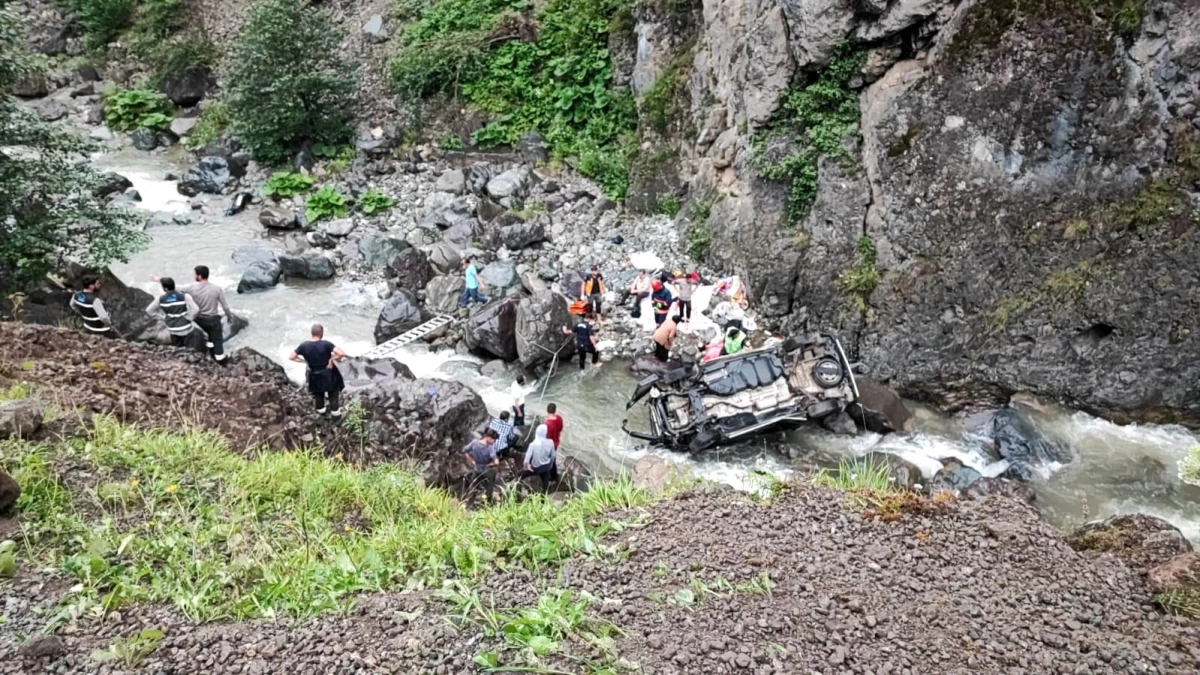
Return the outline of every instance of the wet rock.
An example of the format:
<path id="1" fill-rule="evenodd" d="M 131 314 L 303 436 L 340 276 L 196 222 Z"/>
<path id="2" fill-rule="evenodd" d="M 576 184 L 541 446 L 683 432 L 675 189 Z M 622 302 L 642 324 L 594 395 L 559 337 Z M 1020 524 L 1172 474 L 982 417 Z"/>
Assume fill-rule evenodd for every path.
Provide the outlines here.
<path id="1" fill-rule="evenodd" d="M 198 123 L 198 118 L 194 117 L 178 117 L 172 120 L 169 129 L 172 134 L 181 139 L 189 135 Z"/>
<path id="2" fill-rule="evenodd" d="M 954 492 L 963 490 L 981 478 L 981 474 L 976 470 L 954 459 L 943 460 L 943 468 L 937 472 L 929 485 L 929 492 L 933 493 L 944 490 Z"/>
<path id="3" fill-rule="evenodd" d="M 459 252 L 452 246 L 444 242 L 440 242 L 432 247 L 429 252 L 428 257 L 429 262 L 440 272 L 444 274 L 454 273 L 460 269 L 461 259 Z"/>
<path id="4" fill-rule="evenodd" d="M 41 402 L 36 399 L 21 399 L 10 401 L 0 402 L 0 440 L 15 438 L 29 438 L 41 428 L 45 409 Z"/>
<path id="5" fill-rule="evenodd" d="M 375 340 L 377 344 L 385 342 L 419 325 L 430 317 L 422 310 L 414 293 L 406 289 L 398 289 L 387 301 L 382 308 L 378 317 L 374 331 Z"/>
<path id="6" fill-rule="evenodd" d="M 199 66 L 189 66 L 177 74 L 164 80 L 162 84 L 162 91 L 176 105 L 183 108 L 188 108 L 194 106 L 201 101 L 213 85 L 214 81 L 213 75 L 207 67 Z"/>
<path id="7" fill-rule="evenodd" d="M 250 244 L 237 247 L 232 253 L 231 258 L 234 262 L 240 265 L 249 265 L 258 262 L 263 262 L 268 263 L 275 262 L 277 258 L 276 252 L 271 249 L 264 246 Z"/>
<path id="8" fill-rule="evenodd" d="M 964 497 L 975 500 L 984 499 L 991 496 L 1002 496 L 1033 505 L 1036 501 L 1036 495 L 1028 484 L 1003 478 L 984 477 L 973 482 L 962 493 Z"/>
<path id="9" fill-rule="evenodd" d="M 152 151 L 158 147 L 158 140 L 153 130 L 145 128 L 140 128 L 135 130 L 129 135 L 133 146 L 137 149 L 146 152 Z"/>
<path id="10" fill-rule="evenodd" d="M 21 493 L 20 487 L 12 477 L 0 470 L 0 515 L 8 513 L 15 505 Z"/>
<path id="11" fill-rule="evenodd" d="M 1006 408 L 997 412 L 993 420 L 993 437 L 996 451 L 1000 457 L 1009 461 L 1010 465 L 1007 475 L 1027 481 L 1034 477 L 1033 467 L 1053 462 L 1068 463 L 1071 459 L 1071 452 L 1066 448 L 1045 439 L 1021 413 L 1014 409 Z"/>
<path id="12" fill-rule="evenodd" d="M 480 375 L 487 378 L 498 378 L 504 375 L 508 370 L 508 364 L 502 359 L 496 359 L 486 362 L 480 369 Z"/>
<path id="13" fill-rule="evenodd" d="M 308 147 L 304 147 L 293 156 L 292 162 L 293 172 L 311 173 L 316 165 L 316 157 Z"/>
<path id="14" fill-rule="evenodd" d="M 344 380 L 347 393 L 352 393 L 378 384 L 396 379 L 413 380 L 414 376 L 409 368 L 401 362 L 391 358 L 375 359 L 367 359 L 352 357 L 344 360 L 338 364 Z"/>
<path id="15" fill-rule="evenodd" d="M 321 231 L 325 234 L 331 237 L 346 237 L 356 228 L 356 221 L 352 218 L 342 218 L 328 221 L 323 223 L 319 226 Z"/>
<path id="16" fill-rule="evenodd" d="M 374 269 L 379 269 L 387 266 L 402 252 L 409 247 L 405 240 L 390 237 L 382 233 L 372 232 L 366 235 L 359 241 L 358 248 L 359 256 L 365 266 Z"/>
<path id="17" fill-rule="evenodd" d="M 1146 579 L 1151 593 L 1156 594 L 1175 592 L 1182 592 L 1190 595 L 1196 600 L 1200 600 L 1200 554 L 1193 552 L 1185 552 L 1177 555 L 1165 562 L 1150 569 L 1146 574 Z"/>
<path id="18" fill-rule="evenodd" d="M 911 431 L 912 423 L 912 414 L 905 406 L 899 395 L 893 389 L 868 378 L 856 377 L 856 382 L 859 392 L 858 404 L 851 407 L 855 410 L 851 416 L 867 430 L 876 433 L 883 434 L 898 431 Z"/>
<path id="19" fill-rule="evenodd" d="M 331 259 L 318 253 L 305 253 L 303 254 L 278 254 L 278 260 L 283 276 L 316 280 L 333 278 L 337 272 Z"/>
<path id="20" fill-rule="evenodd" d="M 278 260 L 265 261 L 259 260 L 250 264 L 243 273 L 236 290 L 239 294 L 244 293 L 265 290 L 273 287 L 279 283 L 282 275 L 282 268 Z"/>
<path id="21" fill-rule="evenodd" d="M 487 265 L 480 273 L 480 277 L 487 286 L 489 291 L 497 295 L 508 289 L 516 287 L 519 283 L 519 278 L 516 271 L 516 264 L 510 260 L 497 260 Z"/>
<path id="22" fill-rule="evenodd" d="M 891 453 L 876 453 L 868 457 L 873 457 L 875 461 L 886 462 L 889 468 L 889 479 L 893 485 L 899 488 L 909 490 L 919 490 L 918 486 L 923 485 L 923 475 L 915 465 L 899 456 Z"/>
<path id="23" fill-rule="evenodd" d="M 362 33 L 370 41 L 376 43 L 381 43 L 387 41 L 389 37 L 389 33 L 385 27 L 383 17 L 378 14 L 373 14 L 363 26 Z"/>
<path id="24" fill-rule="evenodd" d="M 1143 514 L 1115 515 L 1102 521 L 1088 523 L 1077 529 L 1066 538 L 1067 543 L 1077 550 L 1096 553 L 1107 553 L 1127 561 L 1134 569 L 1143 571 L 1161 565 L 1179 554 L 1191 552 L 1193 547 L 1178 529 L 1163 519 Z"/>
<path id="25" fill-rule="evenodd" d="M 132 183 L 125 177 L 119 174 L 109 172 L 101 174 L 101 181 L 95 189 L 93 193 L 96 198 L 102 200 L 112 195 L 122 193 L 132 187 Z"/>
<path id="26" fill-rule="evenodd" d="M 69 112 L 67 108 L 61 101 L 54 100 L 50 100 L 37 108 L 37 114 L 43 121 L 50 122 L 57 121 L 65 117 Z"/>
<path id="27" fill-rule="evenodd" d="M 61 636 L 39 633 L 31 636 L 22 643 L 17 651 L 21 657 L 28 660 L 55 659 L 66 653 L 66 644 Z"/>
<path id="28" fill-rule="evenodd" d="M 858 434 L 858 428 L 853 418 L 847 413 L 843 411 L 834 415 L 830 415 L 821 419 L 821 425 L 829 431 L 835 434 L 852 436 Z"/>
<path id="29" fill-rule="evenodd" d="M 549 160 L 549 144 L 545 137 L 536 131 L 532 131 L 525 134 L 520 140 L 518 149 L 523 161 L 529 164 L 540 164 Z"/>
<path id="30" fill-rule="evenodd" d="M 516 298 L 500 298 L 491 300 L 488 304 L 471 314 L 465 322 L 464 337 L 467 345 L 472 351 L 491 355 L 507 361 L 514 361 L 518 358 L 516 339 L 516 321 L 518 301 Z"/>
<path id="31" fill-rule="evenodd" d="M 281 208 L 264 208 L 259 215 L 259 221 L 265 228 L 276 230 L 291 230 L 296 229 L 300 226 L 295 212 Z"/>
<path id="32" fill-rule="evenodd" d="M 429 282 L 434 278 L 435 272 L 425 252 L 415 248 L 406 248 L 398 253 L 389 264 L 389 269 L 395 276 L 397 284 L 401 287 L 416 291 L 424 289 Z"/>
<path id="33" fill-rule="evenodd" d="M 446 169 L 439 177 L 434 188 L 438 191 L 455 195 L 459 195 L 464 193 L 466 189 L 466 180 L 462 169 Z"/>
<path id="34" fill-rule="evenodd" d="M 465 286 L 465 282 L 461 276 L 436 276 L 425 287 L 425 306 L 431 312 L 439 314 L 450 314 L 457 310 L 459 301 Z"/>
<path id="35" fill-rule="evenodd" d="M 522 367 L 527 369 L 551 363 L 556 356 L 561 363 L 575 353 L 575 342 L 573 336 L 562 335 L 561 328 L 571 324 L 572 319 L 566 298 L 556 293 L 546 291 L 522 298 L 518 305 L 516 326 L 518 358 Z"/>
<path id="36" fill-rule="evenodd" d="M 219 194 L 234 181 L 234 177 L 231 172 L 229 161 L 222 157 L 212 156 L 206 156 L 201 158 L 193 167 L 189 169 L 177 183 L 177 190 L 185 196 L 194 197 L 201 193 Z"/>
<path id="37" fill-rule="evenodd" d="M 487 181 L 487 194 L 496 199 L 501 199 L 513 197 L 522 198 L 527 194 L 530 178 L 530 172 L 522 167 L 507 170 Z"/>

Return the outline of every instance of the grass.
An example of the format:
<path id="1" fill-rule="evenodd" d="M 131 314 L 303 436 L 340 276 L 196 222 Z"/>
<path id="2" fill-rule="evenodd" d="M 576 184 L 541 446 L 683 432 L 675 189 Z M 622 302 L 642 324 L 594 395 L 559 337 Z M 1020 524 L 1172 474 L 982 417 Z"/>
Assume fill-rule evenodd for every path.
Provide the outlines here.
<path id="1" fill-rule="evenodd" d="M 863 459 L 843 458 L 836 470 L 821 469 L 811 479 L 815 485 L 841 490 L 847 494 L 853 504 L 862 509 L 863 518 L 877 518 L 886 522 L 898 520 L 906 514 L 927 514 L 944 512 L 954 501 L 953 494 L 942 492 L 928 498 L 896 485 L 892 478 L 888 461 L 876 454 Z"/>
<path id="2" fill-rule="evenodd" d="M 0 402 L 20 400 L 27 398 L 31 395 L 32 391 L 30 385 L 19 382 L 13 384 L 6 389 L 0 391 Z"/>
<path id="3" fill-rule="evenodd" d="M 876 492 L 885 492 L 895 489 L 890 476 L 890 467 L 885 459 L 873 455 L 864 459 L 842 458 L 836 471 L 821 468 L 813 477 L 813 481 L 816 485 L 848 491 L 866 490 Z"/>
<path id="4" fill-rule="evenodd" d="M 520 502 L 514 493 L 491 509 L 471 513 L 445 491 L 424 486 L 416 475 L 389 464 L 359 469 L 314 451 L 263 453 L 249 459 L 232 452 L 220 435 L 202 430 L 175 432 L 142 430 L 98 416 L 90 436 L 48 445 L 14 441 L 0 442 L 0 466 L 24 486 L 19 502 L 22 531 L 16 561 L 55 570 L 77 583 L 48 622 L 50 630 L 85 615 L 101 615 L 133 602 L 170 603 L 191 620 L 302 617 L 350 608 L 359 593 L 435 585 L 448 578 L 470 579 L 494 565 L 535 569 L 554 565 L 578 555 L 601 555 L 608 551 L 600 542 L 601 535 L 629 524 L 599 517 L 609 509 L 633 509 L 649 503 L 650 497 L 625 479 L 600 484 L 593 490 L 556 503 L 537 496 Z M 66 476 L 86 477 L 87 484 L 63 484 Z"/>
<path id="5" fill-rule="evenodd" d="M 880 274 L 876 266 L 876 251 L 873 240 L 865 236 L 859 239 L 856 245 L 859 256 L 859 262 L 854 266 L 843 271 L 836 280 L 836 286 L 840 292 L 849 297 L 852 304 L 861 312 L 866 312 L 870 297 L 878 285 L 880 278 Z"/>
<path id="6" fill-rule="evenodd" d="M 1155 595 L 1153 601 L 1167 613 L 1191 619 L 1200 618 L 1200 590 L 1189 588 L 1179 588 Z"/>
<path id="7" fill-rule="evenodd" d="M 202 112 L 196 125 L 184 141 L 185 146 L 191 150 L 199 150 L 217 140 L 224 134 L 230 123 L 228 107 L 223 101 L 215 100 L 210 103 Z"/>

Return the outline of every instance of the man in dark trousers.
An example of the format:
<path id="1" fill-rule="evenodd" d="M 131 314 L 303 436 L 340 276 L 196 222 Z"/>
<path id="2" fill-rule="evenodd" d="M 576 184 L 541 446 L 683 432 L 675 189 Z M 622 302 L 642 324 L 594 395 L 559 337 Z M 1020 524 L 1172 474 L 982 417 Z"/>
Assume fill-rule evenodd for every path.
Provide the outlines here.
<path id="1" fill-rule="evenodd" d="M 86 332 L 91 334 L 109 338 L 117 337 L 116 332 L 113 328 L 111 318 L 105 308 L 103 302 L 95 295 L 100 286 L 100 280 L 98 276 L 93 274 L 87 274 L 81 280 L 82 289 L 71 296 L 70 307 L 82 318 Z"/>
<path id="2" fill-rule="evenodd" d="M 336 363 L 347 356 L 342 350 L 323 338 L 323 326 L 315 323 L 311 329 L 311 338 L 298 346 L 289 358 L 294 361 L 308 364 L 307 379 L 309 391 L 313 396 L 317 413 L 325 414 L 328 410 L 333 417 L 340 417 L 342 413 L 339 400 L 339 394 L 344 388 L 344 382 Z"/>
<path id="3" fill-rule="evenodd" d="M 207 335 L 206 347 L 210 349 L 215 360 L 223 363 L 226 358 L 224 347 L 224 330 L 221 318 L 220 309 L 232 320 L 232 313 L 227 303 L 223 289 L 209 282 L 210 269 L 206 266 L 200 265 L 194 268 L 194 283 L 179 290 L 191 296 L 198 308 L 198 313 L 193 322 Z M 162 281 L 158 276 L 152 276 L 152 281 Z"/>
<path id="4" fill-rule="evenodd" d="M 164 294 L 150 303 L 145 310 L 148 315 L 164 320 L 169 332 L 172 345 L 179 347 L 186 346 L 189 337 L 194 329 L 194 320 L 198 314 L 199 310 L 194 300 L 188 295 L 178 291 L 172 278 L 164 277 L 159 280 Z"/>
<path id="5" fill-rule="evenodd" d="M 665 286 L 662 281 L 655 280 L 652 285 L 653 291 L 651 297 L 652 304 L 656 326 L 660 325 L 666 320 L 674 301 L 670 291 Z"/>
<path id="6" fill-rule="evenodd" d="M 602 299 L 606 289 L 603 277 L 597 265 L 592 265 L 589 274 L 581 284 L 581 299 L 588 304 L 588 313 L 594 315 L 598 321 L 602 319 Z"/>
<path id="7" fill-rule="evenodd" d="M 487 429 L 481 439 L 473 441 L 462 449 L 471 470 L 472 481 L 469 490 L 473 490 L 478 484 L 483 486 L 489 504 L 493 503 L 494 486 L 500 461 L 495 450 L 494 444 L 499 434 L 493 429 Z"/>
<path id="8" fill-rule="evenodd" d="M 579 358 L 579 369 L 584 370 L 586 361 L 586 356 L 590 353 L 592 357 L 592 363 L 595 368 L 601 367 L 600 356 L 596 346 L 597 339 L 591 326 L 584 317 L 580 317 L 573 329 L 565 326 L 561 329 L 564 335 L 574 334 L 577 344 L 577 350 Z"/>

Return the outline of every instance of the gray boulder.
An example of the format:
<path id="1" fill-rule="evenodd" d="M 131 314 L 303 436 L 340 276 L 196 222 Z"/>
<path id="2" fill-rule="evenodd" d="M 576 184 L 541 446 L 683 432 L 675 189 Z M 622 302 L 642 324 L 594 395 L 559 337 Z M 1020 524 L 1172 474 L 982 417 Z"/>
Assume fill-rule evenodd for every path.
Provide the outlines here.
<path id="1" fill-rule="evenodd" d="M 0 440 L 16 438 L 27 438 L 41 429 L 45 408 L 41 402 L 36 399 L 20 399 L 0 403 Z"/>
<path id="2" fill-rule="evenodd" d="M 527 194 L 530 180 L 530 172 L 525 167 L 518 167 L 506 171 L 490 179 L 487 183 L 487 193 L 495 199 L 512 198 L 522 198 Z"/>
<path id="3" fill-rule="evenodd" d="M 282 254 L 277 257 L 284 277 L 292 277 L 313 280 L 322 280 L 334 277 L 336 272 L 333 262 L 326 256 L 316 253 L 307 253 L 303 254 Z"/>
<path id="4" fill-rule="evenodd" d="M 498 295 L 503 291 L 518 286 L 520 282 L 516 269 L 516 263 L 510 260 L 497 260 L 487 265 L 480 273 L 480 277 L 494 295 Z"/>
<path id="5" fill-rule="evenodd" d="M 403 379 L 410 380 L 414 377 L 410 369 L 401 362 L 391 358 L 369 359 L 351 357 L 339 362 L 338 367 L 342 374 L 348 394 L 385 382 L 395 379 Z"/>
<path id="6" fill-rule="evenodd" d="M 273 287 L 279 283 L 282 275 L 282 269 L 280 263 L 276 260 L 270 261 L 257 261 L 250 264 L 243 273 L 237 288 L 239 294 L 244 293 L 265 290 Z"/>
<path id="7" fill-rule="evenodd" d="M 431 248 L 428 255 L 429 262 L 440 272 L 444 274 L 457 272 L 461 264 L 461 257 L 457 249 L 445 242 L 440 242 Z"/>
<path id="8" fill-rule="evenodd" d="M 466 180 L 462 169 L 448 169 L 439 176 L 435 186 L 436 190 L 442 192 L 456 195 L 460 195 L 464 193 L 466 189 Z"/>
<path id="9" fill-rule="evenodd" d="M 861 376 L 855 378 L 859 393 L 859 399 L 852 407 L 851 417 L 866 430 L 882 434 L 900 431 L 912 431 L 912 415 L 899 395 L 887 386 Z"/>
<path id="10" fill-rule="evenodd" d="M 430 317 L 421 307 L 418 302 L 416 294 L 406 289 L 398 289 L 387 301 L 382 308 L 378 317 L 374 331 L 374 336 L 377 344 L 385 342 L 421 324 Z"/>
<path id="11" fill-rule="evenodd" d="M 582 272 L 574 269 L 568 269 L 563 272 L 560 279 L 560 291 L 565 295 L 569 297 L 575 298 L 579 297 L 582 286 L 585 276 Z"/>
<path id="12" fill-rule="evenodd" d="M 57 121 L 67 116 L 69 112 L 66 106 L 60 101 L 52 99 L 37 108 L 37 114 L 43 121 L 50 122 Z"/>
<path id="13" fill-rule="evenodd" d="M 465 282 L 461 276 L 455 275 L 453 276 L 439 276 L 432 278 L 425 287 L 425 306 L 429 311 L 440 314 L 451 314 L 458 308 L 458 304 L 465 286 Z"/>
<path id="14" fill-rule="evenodd" d="M 190 134 L 198 122 L 198 118 L 194 117 L 178 117 L 172 120 L 169 129 L 172 134 L 179 138 L 183 138 Z"/>
<path id="15" fill-rule="evenodd" d="M 146 152 L 152 151 L 158 147 L 158 138 L 153 130 L 145 128 L 140 128 L 133 131 L 130 135 L 131 144 L 137 149 Z"/>
<path id="16" fill-rule="evenodd" d="M 394 260 L 398 254 L 408 248 L 408 244 L 404 240 L 390 237 L 380 232 L 371 232 L 364 236 L 358 243 L 358 252 L 363 264 L 370 268 L 377 269 L 386 267 Z"/>
<path id="17" fill-rule="evenodd" d="M 464 338 L 468 348 L 475 352 L 493 356 L 508 361 L 514 361 L 518 357 L 516 341 L 516 321 L 518 301 L 515 297 L 493 299 L 480 309 L 469 316 L 464 327 Z"/>
<path id="18" fill-rule="evenodd" d="M 234 262 L 240 265 L 249 265 L 258 262 L 270 263 L 276 261 L 277 257 L 276 252 L 269 248 L 252 244 L 237 247 L 233 252 L 231 257 Z"/>
<path id="19" fill-rule="evenodd" d="M 187 171 L 177 184 L 177 190 L 185 196 L 194 197 L 201 193 L 219 194 L 235 180 L 228 161 L 224 157 L 212 156 L 207 156 L 201 158 L 194 166 Z"/>
<path id="20" fill-rule="evenodd" d="M 259 221 L 265 228 L 276 230 L 291 230 L 299 227 L 299 222 L 296 214 L 290 210 L 279 208 L 264 208 L 259 215 Z"/>
<path id="21" fill-rule="evenodd" d="M 943 460 L 943 468 L 937 472 L 928 487 L 931 493 L 941 491 L 960 492 L 982 477 L 980 473 L 974 469 L 966 466 L 959 461 L 954 459 Z"/>
<path id="22" fill-rule="evenodd" d="M 190 66 L 177 74 L 165 80 L 162 84 L 163 93 L 177 106 L 187 108 L 194 106 L 206 95 L 215 82 L 212 73 L 207 67 L 199 66 Z"/>
<path id="23" fill-rule="evenodd" d="M 132 187 L 132 182 L 127 178 L 119 174 L 111 172 L 101 174 L 99 184 L 94 188 L 93 193 L 96 198 L 102 200 L 111 195 L 121 193 Z"/>
<path id="24" fill-rule="evenodd" d="M 546 240 L 546 233 L 543 220 L 539 218 L 532 221 L 520 222 L 501 227 L 499 231 L 499 242 L 510 250 L 515 251 Z"/>
<path id="25" fill-rule="evenodd" d="M 517 310 L 516 329 L 518 358 L 522 367 L 527 369 L 550 363 L 556 354 L 560 362 L 570 357 L 575 351 L 574 337 L 562 334 L 561 328 L 572 324 L 572 319 L 567 300 L 564 296 L 550 291 L 545 291 L 520 299 Z"/>
<path id="26" fill-rule="evenodd" d="M 344 237 L 349 235 L 356 227 L 356 223 L 353 218 L 343 218 L 325 222 L 320 225 L 320 230 L 325 234 L 331 237 Z"/>
<path id="27" fill-rule="evenodd" d="M 1049 463 L 1069 463 L 1073 456 L 1068 448 L 1046 440 L 1021 413 L 1014 409 L 1009 408 L 998 411 L 994 417 L 992 433 L 996 451 L 1000 457 L 1009 461 L 1010 465 L 1004 476 L 1028 482 L 1035 477 L 1034 467 Z"/>
<path id="28" fill-rule="evenodd" d="M 443 240 L 447 243 L 460 249 L 466 248 L 471 246 L 482 238 L 482 233 L 478 224 L 474 219 L 461 221 L 451 226 L 443 232 Z"/>
<path id="29" fill-rule="evenodd" d="M 532 131 L 525 134 L 520 140 L 518 149 L 523 161 L 529 164 L 539 164 L 549 160 L 549 144 L 546 138 L 536 131 Z"/>
<path id="30" fill-rule="evenodd" d="M 36 73 L 27 76 L 17 81 L 13 86 L 11 90 L 12 94 L 20 98 L 25 98 L 29 99 L 45 97 L 49 92 L 49 83 L 46 77 L 42 74 Z"/>
<path id="31" fill-rule="evenodd" d="M 416 291 L 424 288 L 434 278 L 435 272 L 425 252 L 415 248 L 406 248 L 398 253 L 389 264 L 389 268 L 396 277 L 397 284 L 401 287 Z"/>

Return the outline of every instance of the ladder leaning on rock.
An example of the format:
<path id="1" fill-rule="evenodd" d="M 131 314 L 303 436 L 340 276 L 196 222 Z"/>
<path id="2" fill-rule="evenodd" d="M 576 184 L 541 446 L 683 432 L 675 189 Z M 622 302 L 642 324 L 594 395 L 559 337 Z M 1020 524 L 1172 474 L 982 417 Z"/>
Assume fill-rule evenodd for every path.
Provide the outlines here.
<path id="1" fill-rule="evenodd" d="M 434 331 L 447 326 L 455 319 L 449 315 L 436 315 L 435 317 L 400 335 L 376 346 L 364 354 L 360 358 L 369 360 L 383 358 L 389 356 L 405 346 L 425 337 Z"/>

